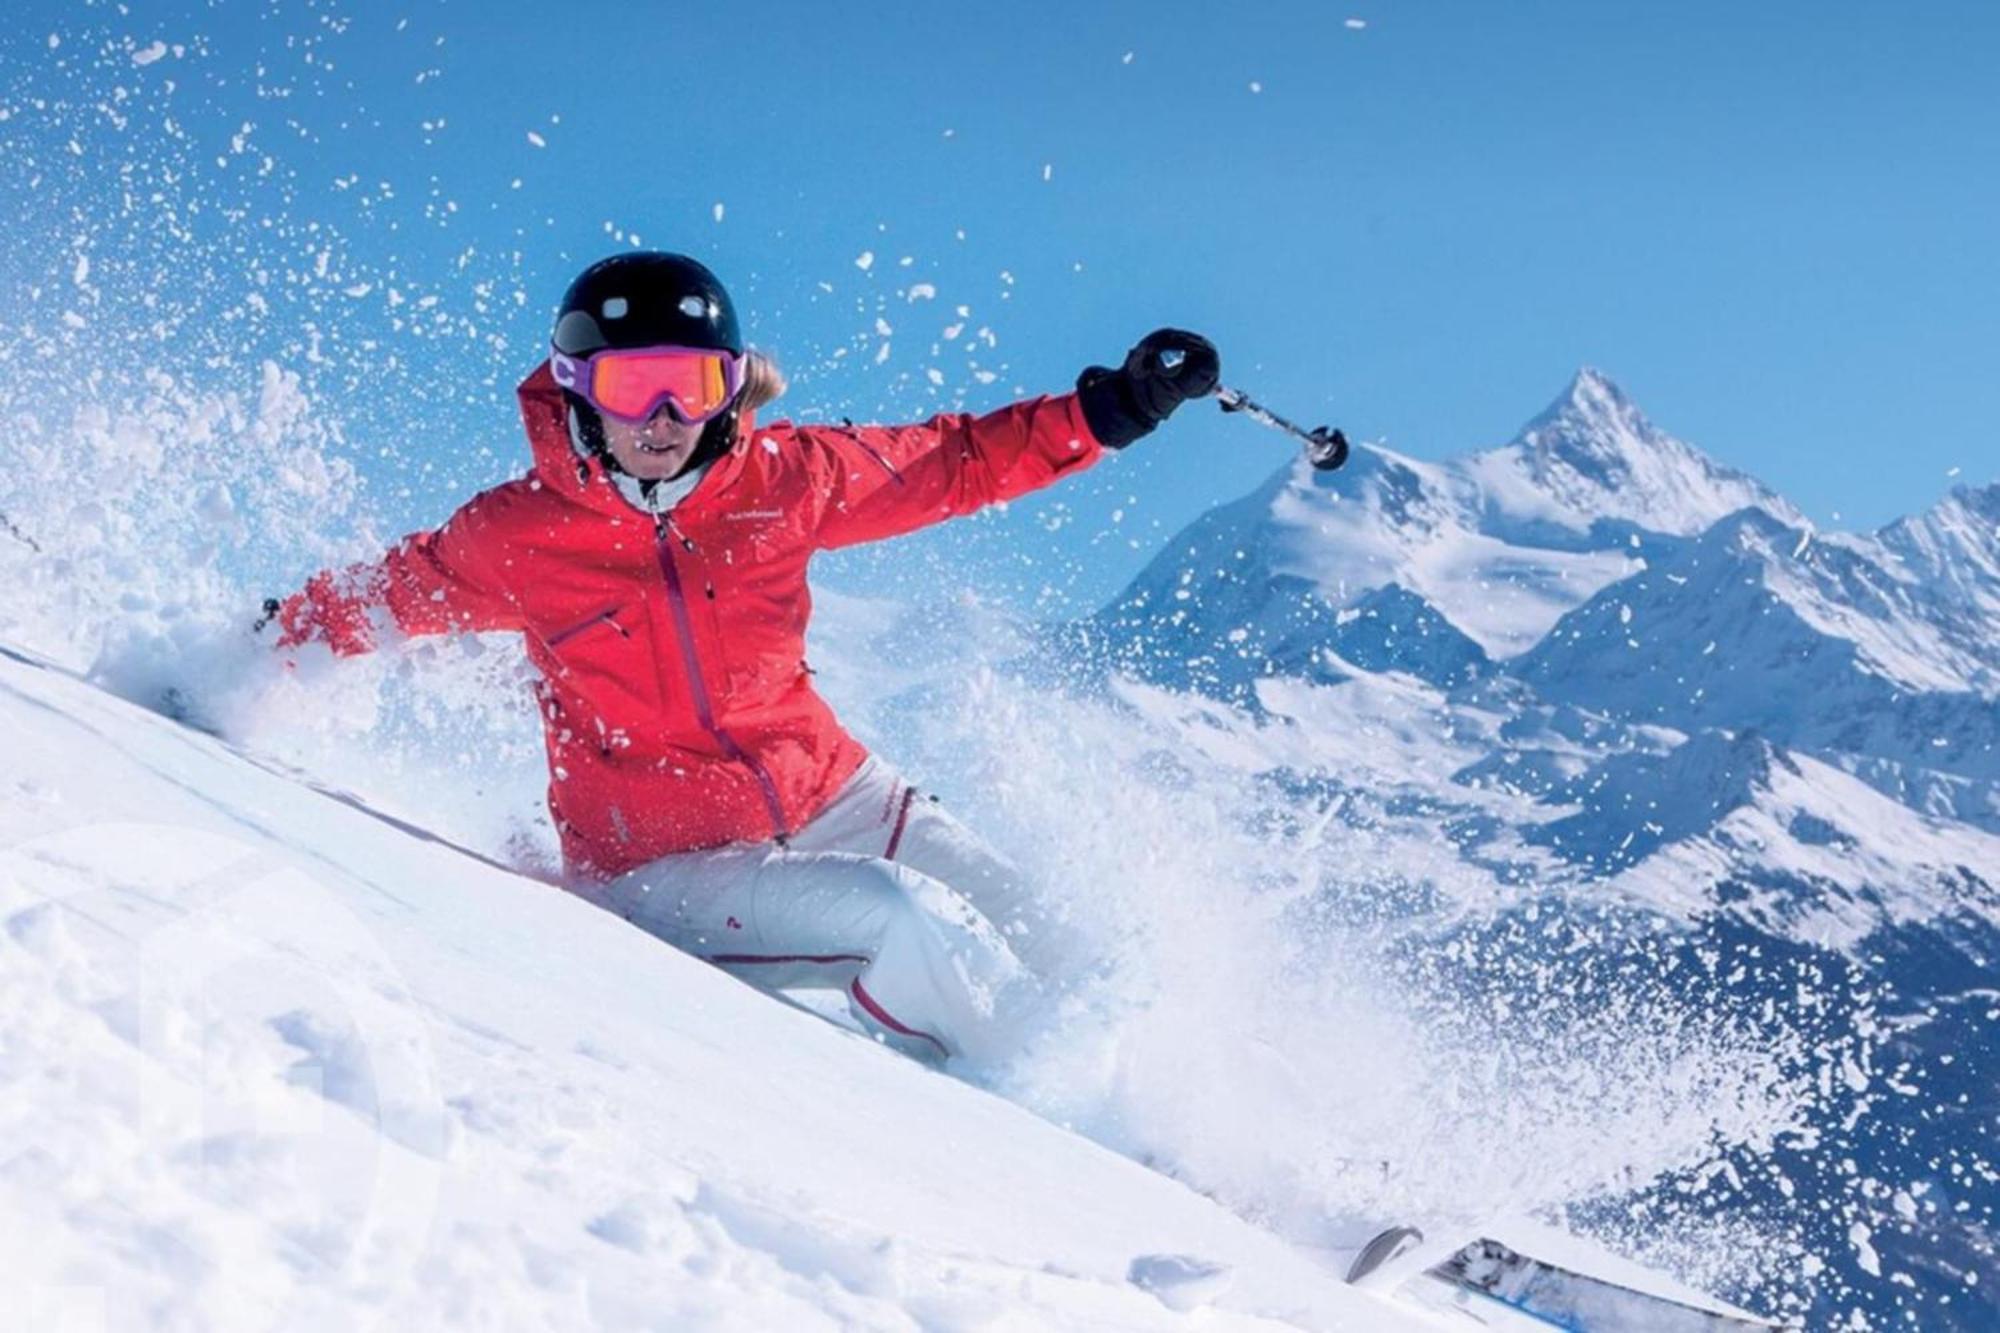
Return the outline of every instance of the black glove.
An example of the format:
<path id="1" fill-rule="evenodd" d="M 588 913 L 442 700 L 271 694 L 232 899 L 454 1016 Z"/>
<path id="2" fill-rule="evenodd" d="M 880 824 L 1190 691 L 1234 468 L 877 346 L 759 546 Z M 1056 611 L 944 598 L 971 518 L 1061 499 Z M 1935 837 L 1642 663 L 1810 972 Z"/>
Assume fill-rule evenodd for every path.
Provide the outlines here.
<path id="1" fill-rule="evenodd" d="M 1198 334 L 1164 327 L 1151 333 L 1134 346 L 1119 370 L 1094 365 L 1084 371 L 1077 381 L 1078 400 L 1093 434 L 1107 448 L 1120 449 L 1153 430 L 1186 400 L 1213 393 L 1219 382 L 1219 356 L 1213 344 Z M 1161 358 L 1168 353 L 1177 354 L 1177 363 L 1169 366 Z"/>

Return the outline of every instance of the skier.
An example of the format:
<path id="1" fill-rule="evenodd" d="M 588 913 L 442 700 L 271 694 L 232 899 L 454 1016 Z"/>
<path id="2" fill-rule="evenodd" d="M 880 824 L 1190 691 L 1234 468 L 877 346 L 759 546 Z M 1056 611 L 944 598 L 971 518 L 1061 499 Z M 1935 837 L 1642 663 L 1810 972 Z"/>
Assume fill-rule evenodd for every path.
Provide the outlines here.
<path id="1" fill-rule="evenodd" d="M 678 254 L 629 251 L 586 268 L 563 296 L 548 357 L 518 389 L 534 466 L 526 475 L 473 497 L 437 529 L 407 537 L 376 563 L 315 575 L 301 592 L 265 608 L 284 649 L 319 640 L 341 656 L 372 649 L 381 617 L 402 633 L 518 631 L 534 666 L 551 779 L 547 796 L 572 890 L 678 947 L 767 989 L 843 988 L 856 1021 L 883 1042 L 928 1062 L 996 1055 L 995 1000 L 1023 971 L 1004 935 L 1025 929 L 1019 876 L 1000 855 L 854 740 L 814 690 L 803 654 L 810 605 L 806 566 L 814 551 L 891 537 L 1038 489 L 1149 433 L 1182 402 L 1215 390 L 1220 360 L 1207 339 L 1167 328 L 1146 336 L 1118 368 L 1088 367 L 1071 395 L 1032 397 L 981 416 L 944 413 L 918 425 L 756 425 L 755 412 L 785 388 L 776 366 L 744 345 L 729 294 L 706 266 Z"/>

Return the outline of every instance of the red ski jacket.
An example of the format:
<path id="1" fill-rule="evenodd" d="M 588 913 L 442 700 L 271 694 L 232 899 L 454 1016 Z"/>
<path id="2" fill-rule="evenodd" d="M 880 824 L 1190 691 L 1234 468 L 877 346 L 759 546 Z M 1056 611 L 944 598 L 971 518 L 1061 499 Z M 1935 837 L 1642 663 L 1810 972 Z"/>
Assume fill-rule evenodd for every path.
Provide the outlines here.
<path id="1" fill-rule="evenodd" d="M 1026 493 L 1094 463 L 1102 451 L 1073 395 L 1027 399 L 982 416 L 944 413 L 918 425 L 834 427 L 742 420 L 735 445 L 661 518 L 635 507 L 595 462 L 584 463 L 570 444 L 564 400 L 544 363 L 518 389 L 534 466 L 528 474 L 475 496 L 436 530 L 407 537 L 375 564 L 319 573 L 279 611 L 284 646 L 320 638 L 342 655 L 374 647 L 374 613 L 384 608 L 404 634 L 518 630 L 535 667 L 551 777 L 548 800 L 571 874 L 606 879 L 668 853 L 783 836 L 813 818 L 866 757 L 813 688 L 803 652 L 811 604 L 806 571 L 813 552 L 890 537 Z"/>

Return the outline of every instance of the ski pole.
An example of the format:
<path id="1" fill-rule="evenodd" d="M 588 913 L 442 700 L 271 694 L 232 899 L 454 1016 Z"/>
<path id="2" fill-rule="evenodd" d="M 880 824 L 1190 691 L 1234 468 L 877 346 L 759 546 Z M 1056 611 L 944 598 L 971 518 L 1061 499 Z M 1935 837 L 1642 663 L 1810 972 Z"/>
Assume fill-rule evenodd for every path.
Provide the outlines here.
<path id="1" fill-rule="evenodd" d="M 1225 386 L 1219 386 L 1213 391 L 1224 412 L 1243 412 L 1256 422 L 1288 434 L 1301 442 L 1312 467 L 1329 472 L 1340 468 L 1349 456 L 1349 444 L 1341 429 L 1323 426 L 1307 431 L 1255 401 L 1242 391 Z M 1170 349 L 1160 357 L 1161 365 L 1169 370 L 1177 368 L 1185 354 Z"/>
<path id="2" fill-rule="evenodd" d="M 1314 468 L 1325 471 L 1336 470 L 1344 464 L 1349 454 L 1349 443 L 1341 429 L 1324 426 L 1306 430 L 1258 403 L 1242 391 L 1221 385 L 1214 391 L 1223 412 L 1242 412 L 1258 423 L 1290 435 L 1301 442 L 1307 457 Z"/>

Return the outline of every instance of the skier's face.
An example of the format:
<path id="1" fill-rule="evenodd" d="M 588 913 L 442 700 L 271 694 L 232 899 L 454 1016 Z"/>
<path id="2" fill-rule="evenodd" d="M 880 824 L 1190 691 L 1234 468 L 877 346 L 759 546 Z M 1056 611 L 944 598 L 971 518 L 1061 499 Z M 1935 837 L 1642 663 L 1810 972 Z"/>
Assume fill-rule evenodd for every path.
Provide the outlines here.
<path id="1" fill-rule="evenodd" d="M 607 447 L 621 468 L 640 480 L 661 480 L 673 478 L 685 467 L 699 440 L 704 426 L 677 421 L 663 403 L 659 411 L 642 423 L 627 422 L 608 414 L 601 414 Z"/>

